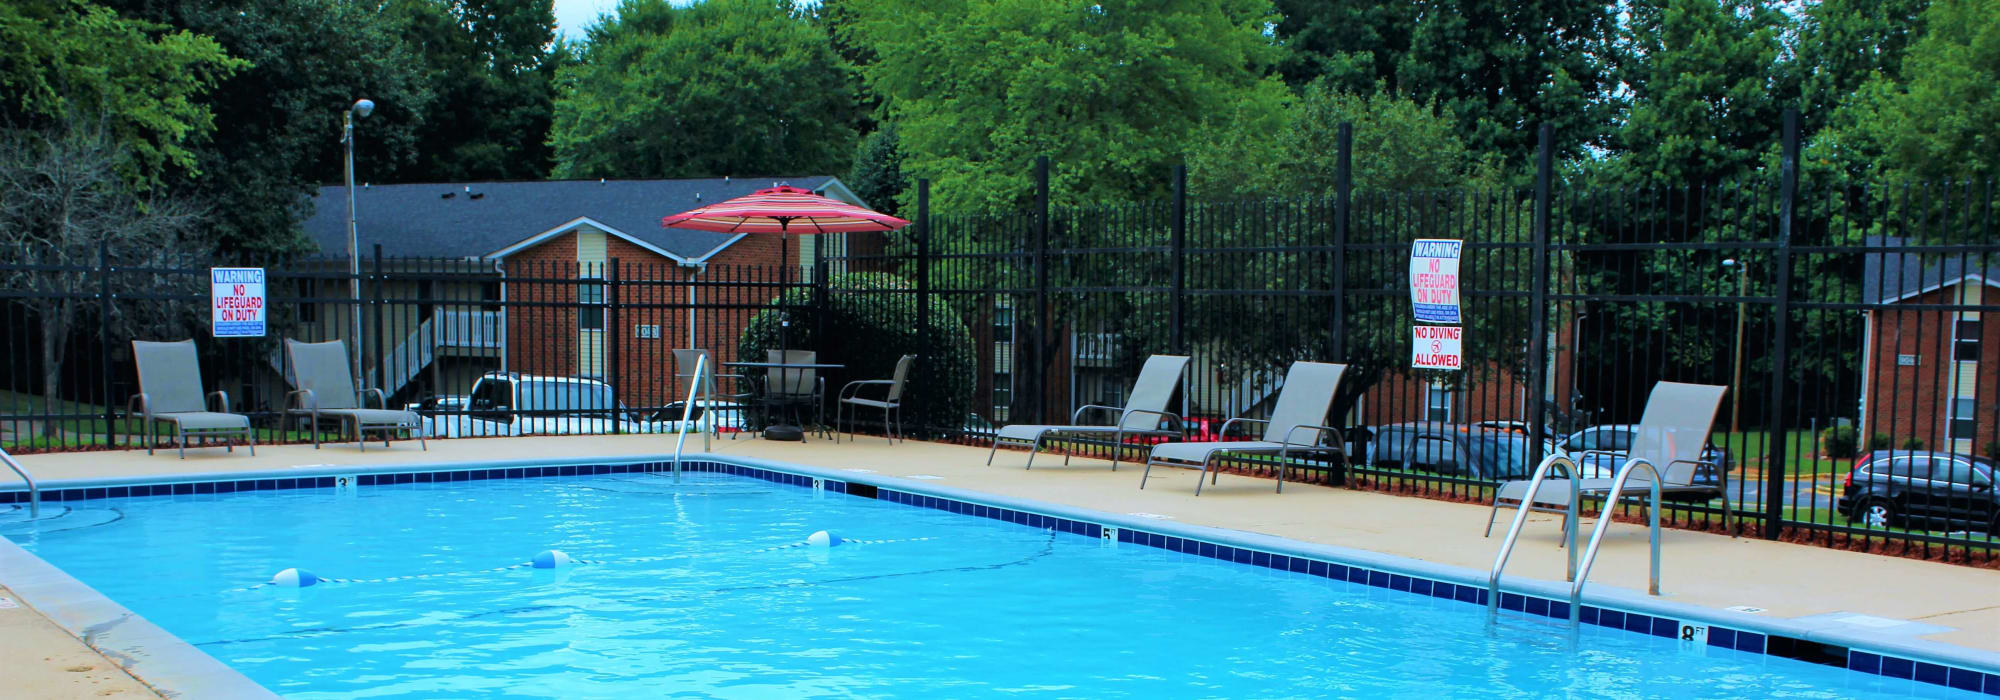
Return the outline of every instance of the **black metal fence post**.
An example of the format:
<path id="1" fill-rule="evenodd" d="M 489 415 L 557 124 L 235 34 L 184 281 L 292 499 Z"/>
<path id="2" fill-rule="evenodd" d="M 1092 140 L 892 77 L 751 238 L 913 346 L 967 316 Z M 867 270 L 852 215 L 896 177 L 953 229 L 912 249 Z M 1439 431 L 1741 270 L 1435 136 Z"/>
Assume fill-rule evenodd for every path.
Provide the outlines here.
<path id="1" fill-rule="evenodd" d="M 1033 374 L 1026 381 L 1016 380 L 1016 386 L 1025 386 L 1029 389 L 1019 393 L 1030 400 L 1026 412 L 1035 423 L 1046 424 L 1045 410 L 1050 389 L 1047 380 L 1049 365 L 1048 358 L 1050 327 L 1049 278 L 1047 260 L 1050 229 L 1049 164 L 1048 156 L 1037 156 L 1034 170 L 1035 192 L 1033 262 L 1036 306 L 1034 331 L 1028 345 L 1030 352 L 1025 363 Z"/>
<path id="2" fill-rule="evenodd" d="M 619 381 L 621 376 L 619 347 L 623 337 L 618 317 L 620 301 L 620 267 L 618 258 L 612 257 L 607 260 L 604 271 L 605 301 L 602 338 L 604 343 L 605 366 L 603 370 L 605 383 L 611 390 L 613 402 L 605 407 L 607 418 L 614 434 L 622 433 L 622 422 L 617 415 L 617 400 L 621 397 L 628 397 Z M 694 407 L 683 406 L 684 415 Z"/>
<path id="3" fill-rule="evenodd" d="M 1172 172 L 1172 187 L 1170 251 L 1171 326 L 1170 347 L 1173 354 L 1187 355 L 1185 332 L 1186 300 L 1185 286 L 1187 209 L 1186 204 L 1186 187 L 1187 169 L 1185 165 L 1175 165 Z"/>
<path id="4" fill-rule="evenodd" d="M 1545 122 L 1539 128 L 1535 194 L 1532 290 L 1528 345 L 1529 386 L 1526 392 L 1529 404 L 1526 408 L 1531 436 L 1544 436 L 1546 419 L 1543 393 L 1547 382 L 1548 346 L 1546 325 L 1548 312 L 1550 236 L 1553 164 L 1553 124 Z M 1541 439 L 1528 440 L 1533 461 L 1539 463 L 1543 457 Z"/>
<path id="5" fill-rule="evenodd" d="M 1787 392 L 1791 299 L 1791 248 L 1798 182 L 1799 110 L 1787 107 L 1783 116 L 1780 199 L 1777 237 L 1773 251 L 1775 303 L 1773 317 L 1770 378 L 1767 382 L 1770 406 L 1766 429 L 1765 482 L 1763 486 L 1765 526 L 1763 536 L 1768 539 L 1777 539 L 1782 531 L 1783 497 L 1788 447 L 1787 430 L 1789 426 L 1792 406 L 1785 399 Z M 1731 387 L 1730 391 L 1742 391 L 1740 387 Z"/>
<path id="6" fill-rule="evenodd" d="M 108 254 L 108 244 L 100 243 L 98 250 L 98 275 L 100 282 L 98 293 L 99 305 L 99 336 L 100 350 L 99 357 L 103 397 L 103 419 L 105 423 L 105 446 L 110 449 L 116 445 L 116 429 L 115 398 L 111 386 L 111 351 L 112 297 L 111 270 Z"/>
<path id="7" fill-rule="evenodd" d="M 1346 280 L 1346 252 L 1351 214 L 1352 169 L 1351 162 L 1353 129 L 1350 121 L 1339 124 L 1337 135 L 1336 190 L 1332 260 L 1331 361 L 1341 363 L 1348 361 L 1345 354 Z M 1333 420 L 1344 421 L 1345 416 L 1337 416 Z"/>
<path id="8" fill-rule="evenodd" d="M 916 228 L 916 325 L 920 342 L 928 342 L 931 337 L 931 323 L 930 312 L 931 302 L 930 217 L 930 180 L 921 178 L 917 181 Z M 909 398 L 912 411 L 919 419 L 918 431 L 928 433 L 929 426 L 922 422 L 927 415 L 927 390 L 938 384 L 926 380 L 921 386 L 927 389 L 913 392 Z M 942 357 L 932 356 L 918 358 L 918 368 L 940 368 Z M 933 372 L 930 376 L 943 378 L 943 372 Z M 943 428 L 949 430 L 951 425 Z"/>
<path id="9" fill-rule="evenodd" d="M 385 373 L 385 358 L 383 308 L 385 304 L 386 292 L 382 246 L 378 243 L 373 245 L 373 263 L 374 293 L 370 301 L 373 319 L 374 366 L 375 380 L 370 386 L 380 388 L 387 383 Z"/>

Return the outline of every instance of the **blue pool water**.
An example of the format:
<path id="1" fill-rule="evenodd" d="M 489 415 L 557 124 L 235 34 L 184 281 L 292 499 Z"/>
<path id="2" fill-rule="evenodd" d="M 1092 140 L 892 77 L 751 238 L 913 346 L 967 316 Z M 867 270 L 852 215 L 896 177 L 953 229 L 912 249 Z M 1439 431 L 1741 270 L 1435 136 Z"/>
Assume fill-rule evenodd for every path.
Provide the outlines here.
<path id="1" fill-rule="evenodd" d="M 349 496 L 324 489 L 63 502 L 72 512 L 36 523 L 0 524 L 0 532 L 105 594 L 276 692 L 295 698 L 661 697 L 1424 697 L 1976 697 L 1969 693 L 1715 647 L 1683 649 L 1676 641 L 1586 625 L 1576 642 L 1558 621 L 1509 615 L 1489 629 L 1483 607 L 1011 524 L 716 473 L 630 474 L 364 487 Z M 287 566 L 354 582 L 296 588 L 254 587 Z M 508 567 L 552 547 L 587 562 L 557 572 Z M 818 529 L 860 541 L 826 549 L 796 545 Z"/>

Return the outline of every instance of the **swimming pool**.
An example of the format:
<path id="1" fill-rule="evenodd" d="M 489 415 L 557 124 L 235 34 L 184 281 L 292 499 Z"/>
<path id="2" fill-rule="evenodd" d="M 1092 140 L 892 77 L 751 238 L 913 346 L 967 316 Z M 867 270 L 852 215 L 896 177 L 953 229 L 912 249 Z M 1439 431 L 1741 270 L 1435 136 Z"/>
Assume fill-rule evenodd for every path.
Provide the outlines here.
<path id="1" fill-rule="evenodd" d="M 800 487 L 810 478 L 694 473 L 682 478 L 638 472 L 417 484 L 410 474 L 355 489 L 301 488 L 229 494 L 156 495 L 62 501 L 73 512 L 37 523 L 0 524 L 10 539 L 267 687 L 292 697 L 642 697 L 676 693 L 722 697 L 823 696 L 1469 696 L 1846 697 L 1874 695 L 1973 697 L 1971 692 L 1587 624 L 1576 638 L 1556 619 L 1508 613 L 1490 628 L 1475 597 L 1336 580 L 1328 563 L 1285 571 L 1224 561 L 1191 540 L 1145 547 L 1073 521 L 997 511 L 884 489 L 871 498 Z M 293 566 L 333 580 L 303 589 L 258 585 Z M 553 572 L 519 565 L 551 548 L 583 562 Z M 850 540 L 830 549 L 802 544 L 816 530 Z"/>

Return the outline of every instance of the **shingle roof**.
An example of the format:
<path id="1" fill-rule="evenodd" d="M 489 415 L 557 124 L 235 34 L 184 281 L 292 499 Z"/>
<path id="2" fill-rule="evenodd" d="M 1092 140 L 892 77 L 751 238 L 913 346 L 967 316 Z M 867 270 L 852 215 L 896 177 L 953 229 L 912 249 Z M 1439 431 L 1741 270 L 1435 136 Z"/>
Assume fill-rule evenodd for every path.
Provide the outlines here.
<path id="1" fill-rule="evenodd" d="M 1956 283 L 1968 277 L 1978 277 L 1987 285 L 2000 285 L 2000 256 L 1980 253 L 1956 254 L 1882 251 L 1867 253 L 1864 258 L 1862 295 L 1865 303 L 1892 303 L 1936 289 L 1947 283 Z M 1906 245 L 1906 239 L 1899 237 L 1869 236 L 1864 243 L 1871 247 L 1897 247 Z"/>
<path id="2" fill-rule="evenodd" d="M 828 176 L 663 180 L 588 180 L 374 185 L 355 188 L 358 249 L 368 251 L 379 242 L 385 256 L 456 258 L 485 256 L 584 216 L 685 259 L 701 258 L 734 239 L 734 235 L 660 227 L 663 216 L 746 194 L 780 181 L 819 192 L 838 181 Z M 304 228 L 324 256 L 346 256 L 346 211 L 344 186 L 323 186 Z M 827 195 L 848 195 L 842 185 Z"/>

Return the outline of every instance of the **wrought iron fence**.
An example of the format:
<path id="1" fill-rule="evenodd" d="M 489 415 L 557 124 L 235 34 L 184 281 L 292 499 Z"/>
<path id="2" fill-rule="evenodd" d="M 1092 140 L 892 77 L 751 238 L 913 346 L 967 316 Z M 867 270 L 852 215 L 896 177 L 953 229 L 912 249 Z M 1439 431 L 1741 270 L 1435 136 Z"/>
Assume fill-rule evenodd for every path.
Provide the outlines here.
<path id="1" fill-rule="evenodd" d="M 6 341 L 0 425 L 10 449 L 132 445 L 135 425 L 118 406 L 134 390 L 128 340 L 196 336 L 210 387 L 227 387 L 267 440 L 305 440 L 307 428 L 283 416 L 287 372 L 276 338 L 343 339 L 363 357 L 363 379 L 458 435 L 644 431 L 685 414 L 673 348 L 705 348 L 725 362 L 757 358 L 774 344 L 812 349 L 846 369 L 825 374 L 828 386 L 885 377 L 900 354 L 919 355 L 905 414 L 912 433 L 978 442 L 1001 423 L 1067 423 L 1083 404 L 1121 404 L 1144 358 L 1165 352 L 1193 358 L 1177 399 L 1190 439 L 1226 439 L 1224 421 L 1269 411 L 1287 364 L 1303 359 L 1348 365 L 1328 420 L 1347 429 L 1340 450 L 1295 459 L 1231 458 L 1228 469 L 1265 476 L 1284 466 L 1320 481 L 1484 503 L 1546 453 L 1626 448 L 1656 381 L 1728 386 L 1695 479 L 1721 488 L 1747 534 L 1991 563 L 2000 516 L 1992 461 L 2000 443 L 2000 246 L 1992 226 L 1993 183 L 1937 183 L 1875 188 L 1799 180 L 1794 137 L 1773 177 L 1647 189 L 1559 179 L 1545 156 L 1528 188 L 1396 193 L 1342 185 L 1323 196 L 1237 201 L 1195 201 L 1177 173 L 1167 200 L 1071 209 L 1049 205 L 1047 163 L 1038 164 L 1036 205 L 1001 215 L 933 213 L 921 182 L 914 225 L 867 252 L 815 256 L 810 268 L 672 266 L 629 262 L 372 260 L 354 277 L 340 263 L 303 261 L 271 269 L 271 334 L 262 341 L 206 338 L 206 271 L 0 262 Z M 1460 239 L 1464 353 L 1457 371 L 1412 370 L 1411 245 L 1418 238 Z M 532 379 L 605 388 L 531 405 L 500 390 Z M 1681 527 L 1720 528 L 1723 499 L 1675 502 L 1668 513 Z M 1065 442 L 1063 450 L 1140 459 L 1145 443 Z"/>

